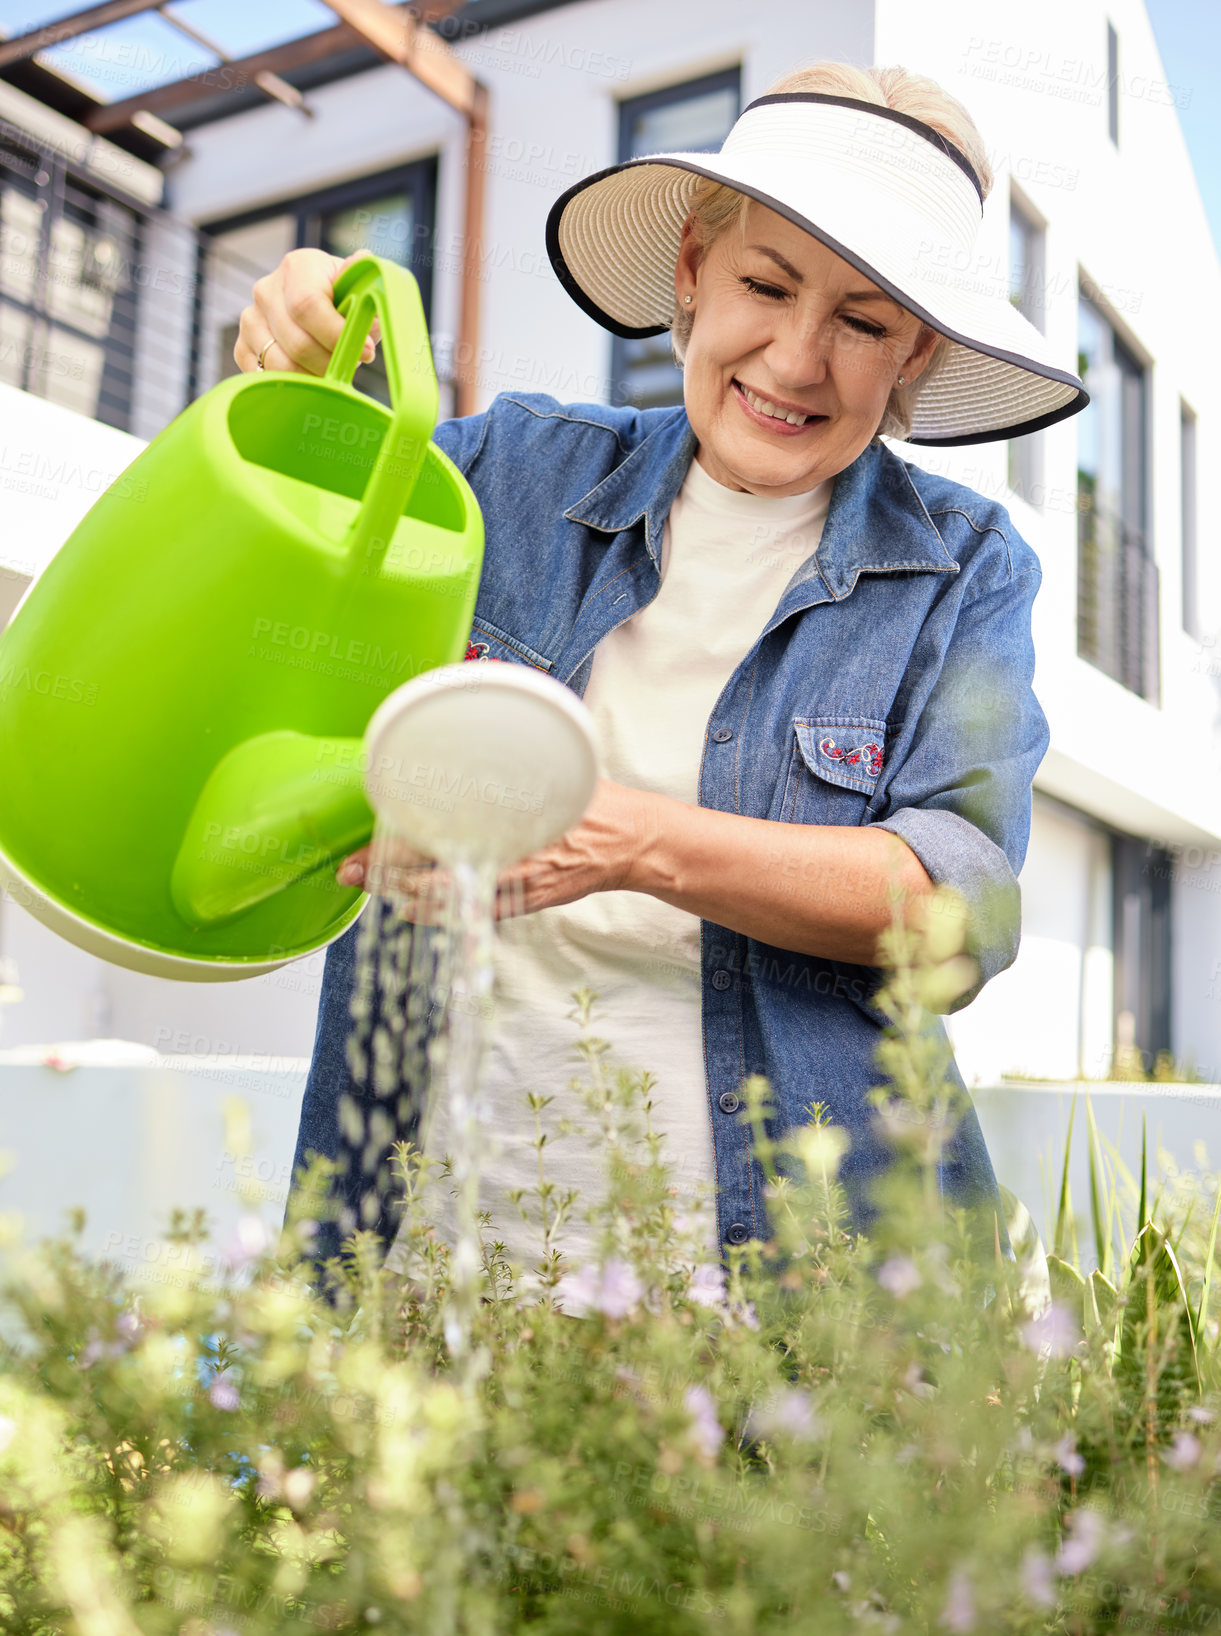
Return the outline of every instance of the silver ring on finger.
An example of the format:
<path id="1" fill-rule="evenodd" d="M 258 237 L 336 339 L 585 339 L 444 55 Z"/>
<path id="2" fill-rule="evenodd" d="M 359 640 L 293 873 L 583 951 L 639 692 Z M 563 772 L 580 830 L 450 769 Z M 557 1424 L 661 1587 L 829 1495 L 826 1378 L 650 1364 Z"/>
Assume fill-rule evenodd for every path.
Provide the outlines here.
<path id="1" fill-rule="evenodd" d="M 272 345 L 275 344 L 274 337 L 271 337 L 257 356 L 257 369 L 263 372 L 266 368 L 265 359 Z"/>

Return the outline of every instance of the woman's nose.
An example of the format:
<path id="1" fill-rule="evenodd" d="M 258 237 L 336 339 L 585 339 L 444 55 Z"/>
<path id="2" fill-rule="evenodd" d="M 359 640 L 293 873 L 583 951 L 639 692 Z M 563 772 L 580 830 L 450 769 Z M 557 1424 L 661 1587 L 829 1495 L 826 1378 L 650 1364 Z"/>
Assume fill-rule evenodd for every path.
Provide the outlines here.
<path id="1" fill-rule="evenodd" d="M 820 384 L 826 377 L 830 352 L 829 330 L 827 324 L 795 321 L 775 336 L 768 350 L 767 361 L 777 385 L 783 385 L 791 389 Z"/>

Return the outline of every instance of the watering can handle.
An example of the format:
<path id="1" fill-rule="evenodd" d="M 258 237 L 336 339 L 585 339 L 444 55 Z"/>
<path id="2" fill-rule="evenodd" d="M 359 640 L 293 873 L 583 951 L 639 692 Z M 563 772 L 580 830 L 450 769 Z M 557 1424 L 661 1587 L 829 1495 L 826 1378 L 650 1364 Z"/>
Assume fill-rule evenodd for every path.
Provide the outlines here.
<path id="1" fill-rule="evenodd" d="M 349 564 L 359 573 L 376 572 L 420 473 L 437 418 L 439 395 L 422 303 L 416 281 L 405 268 L 367 252 L 347 266 L 333 284 L 333 301 L 346 321 L 323 378 L 350 384 L 375 315 L 380 320 L 382 345 L 391 396 L 391 418 L 364 494 L 361 509 L 347 540 Z"/>

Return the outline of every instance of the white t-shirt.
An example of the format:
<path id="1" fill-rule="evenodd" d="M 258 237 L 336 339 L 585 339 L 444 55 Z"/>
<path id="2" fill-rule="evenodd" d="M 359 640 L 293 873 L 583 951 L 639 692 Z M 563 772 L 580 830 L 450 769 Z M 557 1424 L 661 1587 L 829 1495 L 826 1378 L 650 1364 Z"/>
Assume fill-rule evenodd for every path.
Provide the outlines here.
<path id="1" fill-rule="evenodd" d="M 597 993 L 591 1032 L 609 1042 L 612 1062 L 654 1076 L 655 1128 L 665 1133 L 664 1153 L 685 1214 L 714 1262 L 719 1256 L 713 1200 L 715 1170 L 702 1038 L 699 918 L 644 894 L 616 890 L 500 922 L 495 943 L 495 1012 L 481 1079 L 499 1150 L 484 1167 L 479 1204 L 491 1214 L 490 1241 L 502 1240 L 527 1289 L 543 1250 L 537 1197 L 523 1199 L 529 1223 L 509 1193 L 537 1184 L 536 1120 L 525 1099 L 530 1091 L 555 1098 L 543 1116 L 544 1130 L 587 1117 L 570 1081 L 585 1070 L 577 1051 L 572 991 L 587 987 Z M 730 490 L 693 462 L 666 522 L 661 555 L 661 587 L 656 597 L 598 643 L 584 699 L 596 725 L 603 771 L 608 779 L 696 804 L 708 722 L 727 682 L 765 627 L 795 571 L 818 547 L 832 486 L 829 481 L 809 493 L 776 499 Z M 588 1131 L 568 1131 L 548 1141 L 544 1155 L 548 1180 L 581 1195 L 557 1242 L 573 1269 L 592 1257 L 596 1234 L 583 1217 L 586 1205 L 605 1196 L 602 1152 Z M 447 1111 L 436 1096 L 422 1139 L 427 1156 L 440 1159 L 450 1150 Z M 442 1180 L 432 1217 L 441 1236 L 453 1241 L 453 1204 Z"/>

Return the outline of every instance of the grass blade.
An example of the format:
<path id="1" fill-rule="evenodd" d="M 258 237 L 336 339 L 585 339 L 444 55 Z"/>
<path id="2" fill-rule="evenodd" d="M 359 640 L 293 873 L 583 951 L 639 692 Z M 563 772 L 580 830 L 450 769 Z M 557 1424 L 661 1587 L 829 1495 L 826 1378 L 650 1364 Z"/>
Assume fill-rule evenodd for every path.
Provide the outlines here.
<path id="1" fill-rule="evenodd" d="M 1199 1301 L 1194 1318 L 1194 1327 L 1198 1345 L 1203 1337 L 1203 1326 L 1207 1318 L 1215 1251 L 1218 1233 L 1218 1226 L 1221 1221 L 1221 1186 L 1219 1186 L 1212 1221 L 1207 1253 L 1205 1259 L 1204 1281 Z"/>
<path id="2" fill-rule="evenodd" d="M 1104 1232 L 1099 1176 L 1101 1157 L 1099 1152 L 1098 1133 L 1090 1099 L 1087 1095 L 1085 1102 L 1088 1132 L 1088 1156 L 1091 1217 L 1097 1263 L 1104 1277 L 1109 1276 L 1110 1251 L 1109 1232 Z M 1106 1225 L 1109 1230 L 1109 1217 Z"/>
<path id="3" fill-rule="evenodd" d="M 1066 1134 L 1059 1200 L 1054 1237 L 1053 1255 L 1062 1260 L 1065 1254 L 1068 1225 L 1071 1218 L 1069 1179 L 1069 1165 L 1077 1096 L 1074 1090 Z"/>

